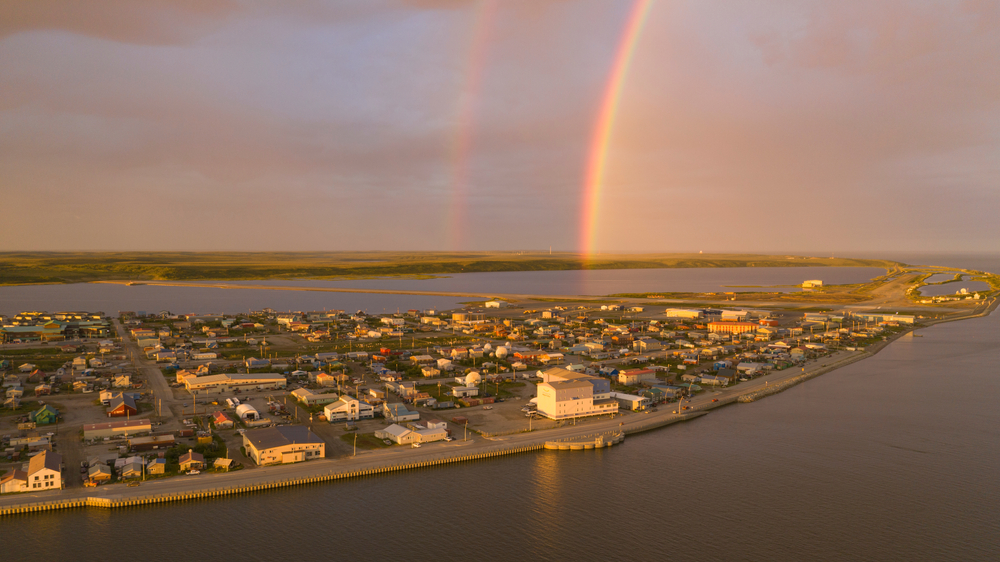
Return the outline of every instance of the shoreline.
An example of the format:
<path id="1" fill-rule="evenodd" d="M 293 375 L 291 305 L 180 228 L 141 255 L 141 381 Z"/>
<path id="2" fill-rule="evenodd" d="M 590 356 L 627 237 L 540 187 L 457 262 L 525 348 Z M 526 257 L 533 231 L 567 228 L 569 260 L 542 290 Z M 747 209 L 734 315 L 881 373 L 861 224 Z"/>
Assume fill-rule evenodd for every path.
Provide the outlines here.
<path id="1" fill-rule="evenodd" d="M 602 438 L 607 446 L 621 442 L 628 435 L 657 429 L 704 416 L 714 409 L 736 403 L 748 403 L 776 394 L 811 379 L 873 356 L 901 337 L 935 324 L 987 316 L 997 308 L 1000 299 L 993 299 L 977 311 L 956 317 L 934 320 L 897 334 L 891 339 L 874 344 L 867 349 L 832 362 L 816 365 L 810 371 L 797 374 L 772 373 L 772 379 L 740 389 L 734 388 L 711 403 L 709 397 L 726 392 L 706 393 L 691 402 L 692 412 L 674 414 L 667 411 L 625 416 L 620 422 L 613 418 L 579 426 L 563 426 L 548 430 L 484 438 L 485 442 L 456 442 L 443 452 L 439 446 L 426 451 L 404 450 L 386 451 L 388 455 L 377 455 L 318 460 L 290 465 L 278 465 L 234 472 L 144 481 L 140 489 L 133 490 L 124 484 L 115 484 L 95 489 L 75 489 L 46 492 L 52 499 L 34 498 L 29 501 L 20 501 L 22 494 L 11 494 L 0 498 L 0 517 L 13 515 L 82 507 L 111 509 L 187 500 L 204 499 L 343 479 L 377 475 L 454 463 L 480 460 L 547 449 L 586 449 L 581 440 Z"/>

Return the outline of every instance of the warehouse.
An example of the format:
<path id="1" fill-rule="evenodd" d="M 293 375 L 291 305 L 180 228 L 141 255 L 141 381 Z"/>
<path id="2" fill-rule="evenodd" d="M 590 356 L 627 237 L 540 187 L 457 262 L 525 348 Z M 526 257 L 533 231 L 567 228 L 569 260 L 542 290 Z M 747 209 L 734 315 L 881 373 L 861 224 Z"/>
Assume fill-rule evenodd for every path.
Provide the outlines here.
<path id="1" fill-rule="evenodd" d="M 219 393 L 236 390 L 271 390 L 285 388 L 287 381 L 283 375 L 276 373 L 258 373 L 256 374 L 223 374 L 189 377 L 183 381 L 186 389 L 193 394 L 204 393 L 204 394 Z"/>
<path id="2" fill-rule="evenodd" d="M 119 436 L 131 436 L 151 432 L 152 427 L 149 420 L 126 420 L 122 421 L 94 424 L 87 424 L 83 426 L 84 436 L 85 440 L 109 438 Z"/>
<path id="3" fill-rule="evenodd" d="M 612 392 L 610 396 L 618 402 L 620 409 L 626 409 L 632 411 L 639 411 L 644 409 L 650 405 L 651 401 L 650 397 L 640 396 L 618 392 Z"/>
<path id="4" fill-rule="evenodd" d="M 666 318 L 698 319 L 702 317 L 702 311 L 693 309 L 668 308 L 665 311 Z"/>
<path id="5" fill-rule="evenodd" d="M 243 438 L 247 456 L 254 460 L 260 466 L 276 464 L 285 464 L 325 457 L 325 442 L 304 426 L 277 426 L 263 429 L 249 430 L 244 433 Z"/>
<path id="6" fill-rule="evenodd" d="M 748 322 L 719 321 L 715 322 L 709 322 L 707 326 L 709 332 L 716 333 L 740 334 L 754 331 L 761 327 L 759 324 Z"/>

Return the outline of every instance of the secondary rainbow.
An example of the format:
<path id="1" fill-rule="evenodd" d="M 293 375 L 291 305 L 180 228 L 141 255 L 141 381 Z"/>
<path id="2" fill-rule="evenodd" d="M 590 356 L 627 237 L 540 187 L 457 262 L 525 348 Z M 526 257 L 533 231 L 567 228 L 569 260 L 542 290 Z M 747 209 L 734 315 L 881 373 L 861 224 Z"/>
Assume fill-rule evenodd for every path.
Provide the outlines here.
<path id="1" fill-rule="evenodd" d="M 448 239 L 453 250 L 461 250 L 466 241 L 466 232 L 467 196 L 469 184 L 470 157 L 473 143 L 476 106 L 480 93 L 488 44 L 497 6 L 497 0 L 481 0 L 476 10 L 476 18 L 464 71 L 464 80 L 459 98 L 456 124 L 451 149 L 451 192 Z"/>
<path id="2" fill-rule="evenodd" d="M 625 80 L 643 27 L 654 0 L 636 0 L 632 6 L 605 90 L 597 121 L 592 136 L 588 155 L 585 179 L 582 215 L 579 245 L 584 257 L 589 258 L 594 255 L 597 232 L 597 219 L 611 136 Z"/>

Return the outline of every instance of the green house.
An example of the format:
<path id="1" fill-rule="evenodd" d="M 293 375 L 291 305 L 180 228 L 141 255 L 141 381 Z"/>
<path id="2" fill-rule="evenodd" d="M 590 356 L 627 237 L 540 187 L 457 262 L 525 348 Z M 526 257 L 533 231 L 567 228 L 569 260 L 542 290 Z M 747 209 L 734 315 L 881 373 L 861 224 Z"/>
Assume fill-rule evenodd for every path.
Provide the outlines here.
<path id="1" fill-rule="evenodd" d="M 56 423 L 59 413 L 56 409 L 51 406 L 46 404 L 36 411 L 32 412 L 29 417 L 31 421 L 35 422 L 38 425 L 44 425 Z"/>

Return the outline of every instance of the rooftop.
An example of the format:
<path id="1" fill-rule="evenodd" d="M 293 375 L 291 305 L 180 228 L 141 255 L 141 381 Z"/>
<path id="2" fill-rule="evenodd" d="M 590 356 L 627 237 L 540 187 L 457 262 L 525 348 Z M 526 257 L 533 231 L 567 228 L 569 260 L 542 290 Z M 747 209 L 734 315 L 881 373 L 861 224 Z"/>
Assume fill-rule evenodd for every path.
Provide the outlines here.
<path id="1" fill-rule="evenodd" d="M 245 431 L 244 437 L 258 450 L 267 449 L 293 444 L 324 443 L 321 439 L 304 426 L 277 426 L 275 427 Z"/>

